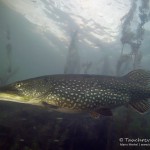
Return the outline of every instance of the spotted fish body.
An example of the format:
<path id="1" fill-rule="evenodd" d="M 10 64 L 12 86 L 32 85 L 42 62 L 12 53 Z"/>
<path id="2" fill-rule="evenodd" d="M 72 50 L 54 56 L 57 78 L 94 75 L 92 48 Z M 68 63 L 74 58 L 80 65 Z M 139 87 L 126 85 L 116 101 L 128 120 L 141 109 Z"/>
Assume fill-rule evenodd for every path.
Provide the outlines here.
<path id="1" fill-rule="evenodd" d="M 79 74 L 77 75 L 52 75 L 39 77 L 21 81 L 14 83 L 4 87 L 0 88 L 0 99 L 8 100 L 13 101 L 34 104 L 45 104 L 51 106 L 56 106 L 60 108 L 69 109 L 75 111 L 81 111 L 94 112 L 105 115 L 112 115 L 110 109 L 127 104 L 128 104 L 138 111 L 138 112 L 143 113 L 148 110 L 150 106 L 147 99 L 150 98 L 150 89 L 148 85 L 150 77 L 150 72 L 142 70 L 136 70 L 131 72 L 125 76 L 121 77 L 108 76 L 94 75 L 83 75 Z"/>

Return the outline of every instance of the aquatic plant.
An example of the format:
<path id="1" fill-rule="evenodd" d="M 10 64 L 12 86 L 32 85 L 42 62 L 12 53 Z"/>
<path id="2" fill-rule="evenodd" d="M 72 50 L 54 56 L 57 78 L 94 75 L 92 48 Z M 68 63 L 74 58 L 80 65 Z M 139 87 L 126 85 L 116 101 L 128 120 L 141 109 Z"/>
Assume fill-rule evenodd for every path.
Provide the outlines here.
<path id="1" fill-rule="evenodd" d="M 87 74 L 90 69 L 92 66 L 92 62 L 89 62 L 85 63 L 82 65 L 83 69 L 83 73 L 86 74 Z"/>
<path id="2" fill-rule="evenodd" d="M 10 30 L 8 26 L 6 33 L 6 41 L 7 39 L 6 49 L 7 59 L 6 57 L 7 63 L 7 69 L 3 76 L 0 76 L 0 86 L 2 86 L 8 83 L 8 80 L 11 78 L 18 72 L 19 68 L 13 68 L 12 63 L 12 48 Z"/>
<path id="3" fill-rule="evenodd" d="M 143 39 L 144 33 L 144 29 L 143 27 L 145 23 L 149 21 L 149 17 L 148 17 L 150 13 L 149 6 L 149 0 L 142 0 L 140 2 L 141 4 L 138 8 L 137 6 L 137 2 L 139 1 L 132 1 L 132 3 L 131 7 L 129 11 L 121 20 L 123 22 L 122 25 L 122 33 L 121 42 L 122 44 L 121 55 L 117 63 L 117 65 L 116 74 L 119 75 L 122 67 L 125 63 L 127 67 L 132 61 L 132 69 L 137 69 L 140 65 L 142 58 L 142 51 L 139 50 L 141 46 Z M 137 12 L 139 12 L 139 20 L 140 20 L 138 24 L 136 24 L 136 29 L 131 29 L 133 28 L 132 26 L 136 11 Z M 124 54 L 124 50 L 123 52 L 124 46 L 126 44 L 130 45 L 131 51 L 129 54 Z"/>
<path id="4" fill-rule="evenodd" d="M 126 73 L 129 69 L 130 64 L 132 60 L 132 56 L 129 54 L 122 54 L 117 62 L 116 69 L 116 75 L 120 76 L 121 75 L 124 73 Z"/>
<path id="5" fill-rule="evenodd" d="M 64 74 L 73 73 L 80 73 L 80 57 L 78 51 L 77 45 L 78 37 L 77 39 L 78 34 L 78 30 L 75 30 L 72 35 L 71 37 L 71 41 L 69 46 L 67 58 L 66 63 L 64 70 Z"/>

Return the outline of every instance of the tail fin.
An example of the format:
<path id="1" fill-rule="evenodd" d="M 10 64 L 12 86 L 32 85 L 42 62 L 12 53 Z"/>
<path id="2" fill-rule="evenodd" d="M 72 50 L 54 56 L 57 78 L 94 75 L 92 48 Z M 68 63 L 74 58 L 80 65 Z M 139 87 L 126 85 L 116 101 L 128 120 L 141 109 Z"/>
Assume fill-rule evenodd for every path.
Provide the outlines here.
<path id="1" fill-rule="evenodd" d="M 148 71 L 141 69 L 136 69 L 138 70 L 134 70 L 130 72 L 126 75 L 124 77 L 127 79 L 125 80 L 133 81 L 143 86 L 149 86 L 150 84 L 150 71 Z"/>

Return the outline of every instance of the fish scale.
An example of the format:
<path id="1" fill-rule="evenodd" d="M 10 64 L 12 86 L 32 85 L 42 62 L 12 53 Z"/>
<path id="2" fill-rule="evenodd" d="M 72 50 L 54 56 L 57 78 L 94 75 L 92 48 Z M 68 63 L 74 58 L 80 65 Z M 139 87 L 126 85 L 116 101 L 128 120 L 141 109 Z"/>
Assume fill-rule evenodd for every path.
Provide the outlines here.
<path id="1" fill-rule="evenodd" d="M 68 109 L 74 111 L 80 111 L 93 112 L 104 115 L 108 116 L 112 115 L 111 110 L 112 109 L 126 104 L 130 106 L 140 113 L 146 112 L 150 107 L 148 100 L 150 97 L 150 90 L 149 86 L 150 76 L 150 72 L 140 69 L 132 71 L 126 75 L 121 77 L 112 76 L 92 75 L 77 74 L 75 75 L 72 74 L 68 75 L 63 74 L 61 75 L 49 75 L 25 80 L 16 82 L 0 88 L 0 99 L 3 100 L 18 102 L 22 103 L 26 103 L 43 106 L 45 104 L 50 107 L 55 106 L 59 108 Z"/>

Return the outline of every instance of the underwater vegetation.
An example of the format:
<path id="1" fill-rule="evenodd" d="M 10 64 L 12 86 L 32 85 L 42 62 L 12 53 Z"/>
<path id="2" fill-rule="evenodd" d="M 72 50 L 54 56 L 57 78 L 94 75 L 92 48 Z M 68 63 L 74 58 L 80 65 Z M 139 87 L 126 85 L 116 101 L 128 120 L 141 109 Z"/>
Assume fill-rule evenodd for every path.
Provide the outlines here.
<path id="1" fill-rule="evenodd" d="M 121 54 L 117 64 L 116 70 L 116 74 L 120 76 L 119 72 L 122 66 L 124 65 L 124 71 L 128 70 L 129 64 L 133 63 L 132 64 L 132 67 L 129 69 L 135 69 L 139 68 L 142 58 L 142 53 L 140 50 L 141 45 L 143 40 L 144 32 L 145 31 L 143 26 L 144 26 L 145 23 L 149 21 L 149 0 L 143 0 L 145 1 L 141 1 L 141 6 L 138 7 L 136 1 L 132 1 L 132 5 L 129 11 L 122 19 L 122 36 L 120 40 L 121 40 L 122 46 Z M 140 20 L 135 30 L 132 29 L 132 23 L 137 12 L 138 11 L 139 20 Z M 128 54 L 124 54 L 124 49 L 125 45 L 129 45 L 131 49 L 131 52 Z"/>
<path id="2" fill-rule="evenodd" d="M 68 51 L 68 55 L 66 61 L 65 69 L 64 70 L 64 74 L 68 74 L 71 73 L 75 74 L 80 73 L 80 58 L 77 45 L 78 43 L 78 30 L 76 30 L 72 33 L 71 38 L 71 39 Z"/>
<path id="3" fill-rule="evenodd" d="M 6 52 L 7 56 L 6 54 L 7 57 L 5 58 L 7 61 L 7 67 L 6 72 L 3 73 L 3 75 L 0 75 L 0 86 L 3 86 L 7 84 L 10 78 L 11 78 L 18 72 L 19 68 L 14 68 L 12 65 L 12 57 L 11 59 L 12 55 L 12 50 L 11 37 L 11 33 L 9 27 L 7 27 L 6 36 L 7 43 L 6 46 Z"/>

